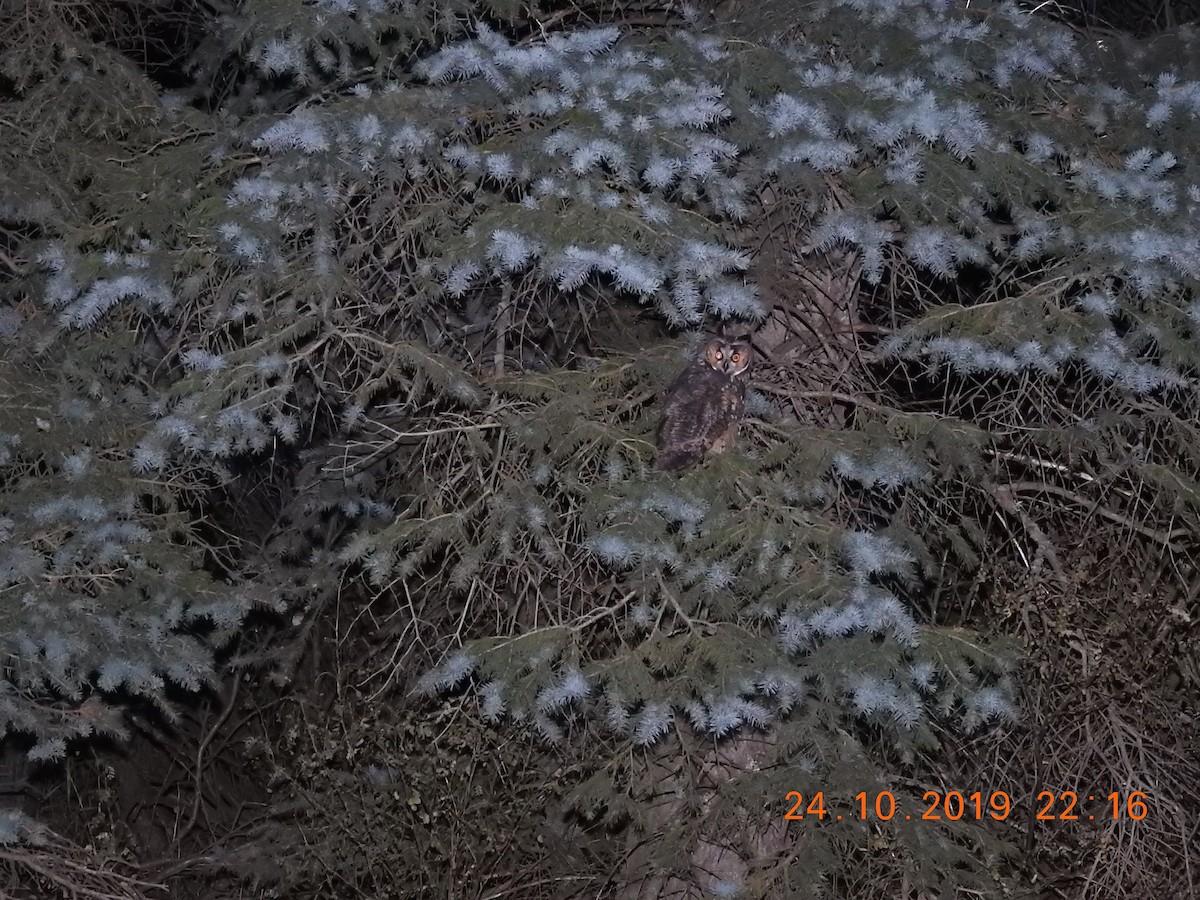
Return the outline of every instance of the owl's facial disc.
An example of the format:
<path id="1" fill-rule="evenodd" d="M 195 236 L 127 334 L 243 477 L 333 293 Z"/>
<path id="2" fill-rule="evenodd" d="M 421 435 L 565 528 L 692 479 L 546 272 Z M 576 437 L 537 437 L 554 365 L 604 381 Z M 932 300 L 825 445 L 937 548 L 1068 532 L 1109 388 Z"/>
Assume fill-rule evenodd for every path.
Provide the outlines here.
<path id="1" fill-rule="evenodd" d="M 718 370 L 727 370 L 727 356 L 720 342 L 714 341 L 708 344 L 705 350 L 705 359 L 712 368 Z"/>

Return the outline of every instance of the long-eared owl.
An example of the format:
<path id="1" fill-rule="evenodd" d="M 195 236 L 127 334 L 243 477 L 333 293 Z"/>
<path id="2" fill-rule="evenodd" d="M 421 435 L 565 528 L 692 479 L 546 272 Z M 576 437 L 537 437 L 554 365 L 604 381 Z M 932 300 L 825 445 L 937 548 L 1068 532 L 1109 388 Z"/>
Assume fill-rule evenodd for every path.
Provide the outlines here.
<path id="1" fill-rule="evenodd" d="M 664 402 L 663 417 L 658 429 L 656 467 L 661 470 L 679 470 L 710 454 L 722 452 L 732 445 L 744 411 L 746 391 L 750 375 L 752 348 L 747 338 L 734 339 L 714 338 L 705 343 L 694 361 L 685 368 L 667 390 Z"/>

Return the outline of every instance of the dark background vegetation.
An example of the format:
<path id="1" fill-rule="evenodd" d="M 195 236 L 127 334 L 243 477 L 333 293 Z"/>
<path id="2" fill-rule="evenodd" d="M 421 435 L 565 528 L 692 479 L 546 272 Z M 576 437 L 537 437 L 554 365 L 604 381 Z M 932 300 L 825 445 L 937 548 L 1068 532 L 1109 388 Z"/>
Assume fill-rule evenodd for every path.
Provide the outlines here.
<path id="1" fill-rule="evenodd" d="M 618 896 L 614 881 L 629 848 L 620 829 L 583 821 L 565 810 L 565 797 L 591 775 L 589 748 L 541 746 L 516 727 L 483 725 L 468 703 L 414 700 L 408 689 L 453 643 L 461 611 L 426 599 L 403 615 L 371 603 L 351 589 L 295 621 L 256 613 L 226 654 L 227 678 L 200 696 L 178 696 L 176 721 L 136 707 L 129 714 L 129 739 L 80 744 L 63 763 L 34 768 L 17 752 L 6 752 L 0 787 L 13 786 L 4 799 L 50 827 L 30 843 L 0 847 L 0 885 L 9 897 L 186 898 L 243 896 L 524 898 Z M 1194 620 L 1200 577 L 1127 524 L 1095 515 L 1090 506 L 1047 494 L 1036 501 L 1037 531 L 993 514 L 988 554 L 970 582 L 939 584 L 922 613 L 930 621 L 969 628 L 1021 647 L 1022 718 L 1002 731 L 947 741 L 932 784 L 1007 791 L 1030 813 L 1039 790 L 1105 794 L 1150 783 L 1161 801 L 1145 822 L 1035 822 L 1026 815 L 1006 823 L 1003 834 L 1020 852 L 994 864 L 1006 881 L 1035 898 L 1191 897 L 1200 879 L 1188 866 L 1200 849 L 1199 635 Z M 190 83 L 184 67 L 230 5 L 220 1 L 61 2 L 58 6 L 77 33 L 134 61 L 167 90 Z M 1025 3 L 1098 42 L 1122 33 L 1146 36 L 1196 20 L 1194 3 Z M 268 478 L 258 469 L 233 482 L 227 504 L 210 512 L 214 532 L 267 533 L 277 528 L 281 501 L 299 476 L 285 467 Z M 670 333 L 639 305 L 613 298 L 604 315 L 544 352 L 553 359 L 587 343 L 598 351 L 634 352 L 665 340 Z M 558 8 L 550 15 L 522 9 L 515 34 L 601 22 L 651 27 L 668 20 L 668 9 L 615 2 Z M 896 883 L 884 848 L 847 844 L 841 876 L 826 887 L 829 896 L 872 898 Z M 757 274 L 765 283 L 794 284 L 786 207 L 752 224 L 763 236 Z M 854 336 L 799 373 L 775 373 L 778 390 L 820 390 L 824 376 L 861 346 Z M 970 402 L 971 385 L 905 386 L 913 408 L 961 409 Z M 206 69 L 215 102 L 232 102 L 242 87 L 232 69 Z M 16 274 L 24 234 L 0 229 L 0 273 Z M 895 372 L 880 366 L 860 385 L 863 399 L 888 391 Z M 33 8 L 7 0 L 6 18 L 28 16 Z M 813 420 L 827 426 L 847 413 L 839 407 Z M 713 10 L 717 17 L 746 7 L 731 1 Z M 1054 565 L 1030 565 L 1050 547 Z M 862 318 L 884 321 L 888 311 L 868 309 Z"/>

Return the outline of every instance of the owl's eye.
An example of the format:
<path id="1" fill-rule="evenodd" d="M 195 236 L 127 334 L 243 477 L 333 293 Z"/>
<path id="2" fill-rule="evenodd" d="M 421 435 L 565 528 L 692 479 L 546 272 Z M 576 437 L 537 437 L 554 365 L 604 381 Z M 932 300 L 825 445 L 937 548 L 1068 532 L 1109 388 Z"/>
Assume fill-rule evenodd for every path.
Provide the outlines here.
<path id="1" fill-rule="evenodd" d="M 734 352 L 731 357 L 733 361 L 739 363 L 743 360 L 744 356 L 741 352 Z"/>

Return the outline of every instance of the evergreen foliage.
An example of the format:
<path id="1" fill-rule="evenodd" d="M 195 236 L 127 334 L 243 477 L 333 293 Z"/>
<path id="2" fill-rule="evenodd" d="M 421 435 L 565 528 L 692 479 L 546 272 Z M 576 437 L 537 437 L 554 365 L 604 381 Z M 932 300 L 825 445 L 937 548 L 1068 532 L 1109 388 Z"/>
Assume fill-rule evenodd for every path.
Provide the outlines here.
<path id="1" fill-rule="evenodd" d="M 645 762 L 631 772 L 600 760 L 570 801 L 583 819 L 662 832 L 666 811 L 636 800 L 683 740 L 704 740 L 735 757 L 750 735 L 769 735 L 773 748 L 658 843 L 646 865 L 713 891 L 758 890 L 755 849 L 711 867 L 704 851 L 733 809 L 758 831 L 789 789 L 850 797 L 940 750 L 945 733 L 969 733 L 1018 715 L 1011 649 L 925 617 L 925 597 L 977 565 L 997 509 L 1020 523 L 1053 573 L 1058 559 L 1021 499 L 1032 494 L 1104 518 L 1145 540 L 1149 555 L 1195 552 L 1200 485 L 1196 414 L 1200 184 L 1194 154 L 1200 83 L 1191 31 L 1139 53 L 1092 48 L 1008 3 L 884 0 L 765 4 L 748 22 L 721 21 L 698 9 L 663 29 L 537 28 L 514 3 L 257 0 L 230 14 L 194 54 L 195 86 L 163 95 L 137 67 L 43 0 L 44 28 L 6 55 L 0 202 L 10 280 L 0 315 L 0 606 L 4 735 L 32 738 L 31 759 L 60 759 L 72 739 L 122 732 L 117 702 L 142 701 L 170 717 L 172 689 L 202 690 L 255 608 L 303 614 L 339 591 L 394 611 L 414 595 L 436 598 L 458 622 L 440 665 L 399 679 L 426 697 L 467 689 L 487 722 L 515 722 L 550 745 L 602 734 Z M 864 282 L 848 313 L 889 333 L 874 353 L 882 400 L 858 402 L 839 428 L 809 416 L 779 372 L 766 365 L 740 449 L 678 477 L 649 470 L 657 393 L 685 360 L 690 341 L 623 341 L 619 324 L 640 311 L 693 339 L 703 327 L 769 324 L 782 299 L 756 285 L 754 231 L 772 194 L 793 198 L 810 226 L 808 251 L 850 255 Z M 913 879 L 931 890 L 988 885 L 1007 845 L 981 827 L 913 828 L 875 822 Z M 808 826 L 809 851 L 787 878 L 833 881 L 846 833 Z M 849 353 L 839 393 L 868 375 Z"/>

